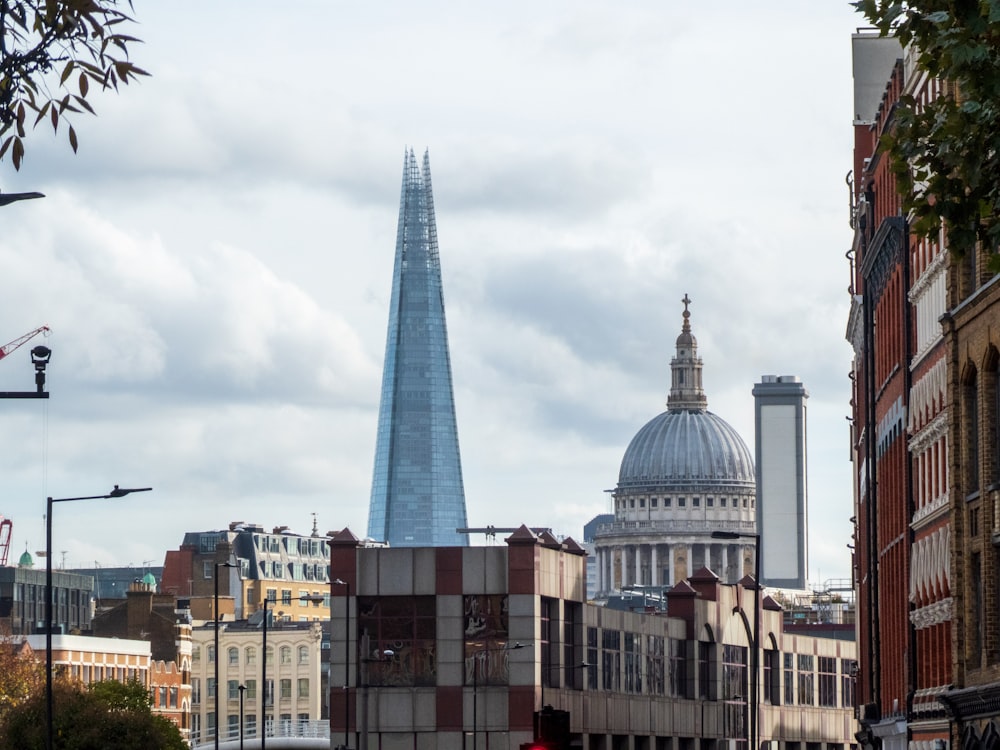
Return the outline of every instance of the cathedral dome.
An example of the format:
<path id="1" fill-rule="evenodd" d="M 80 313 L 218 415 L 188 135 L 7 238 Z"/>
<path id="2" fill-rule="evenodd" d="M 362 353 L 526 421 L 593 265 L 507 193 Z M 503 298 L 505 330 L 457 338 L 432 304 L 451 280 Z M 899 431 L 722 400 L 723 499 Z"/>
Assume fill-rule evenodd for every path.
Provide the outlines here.
<path id="1" fill-rule="evenodd" d="M 619 490 L 655 487 L 667 491 L 673 488 L 709 488 L 719 486 L 753 486 L 755 480 L 752 456 L 743 440 L 731 425 L 710 411 L 667 411 L 654 418 L 641 428 L 629 444 L 621 464 L 618 483 Z"/>

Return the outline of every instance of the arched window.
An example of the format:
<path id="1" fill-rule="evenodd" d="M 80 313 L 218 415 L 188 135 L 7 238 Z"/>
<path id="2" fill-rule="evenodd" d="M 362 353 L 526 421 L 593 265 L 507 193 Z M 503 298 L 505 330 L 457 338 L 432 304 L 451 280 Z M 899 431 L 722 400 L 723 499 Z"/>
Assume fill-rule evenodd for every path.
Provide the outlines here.
<path id="1" fill-rule="evenodd" d="M 272 646 L 268 646 L 266 652 L 266 663 L 268 666 L 273 665 L 274 661 L 274 650 Z"/>
<path id="2" fill-rule="evenodd" d="M 986 413 L 985 449 L 984 454 L 987 458 L 987 475 L 991 484 L 1000 484 L 1000 376 L 1000 353 L 995 347 L 991 346 L 986 353 L 983 370 L 984 402 Z"/>
<path id="3" fill-rule="evenodd" d="M 292 650 L 290 646 L 285 645 L 280 648 L 280 664 L 285 665 L 291 664 L 291 658 Z"/>
<path id="4" fill-rule="evenodd" d="M 211 646 L 207 646 L 207 658 L 209 663 L 215 663 L 215 650 L 214 645 L 209 645 Z"/>
<path id="5" fill-rule="evenodd" d="M 248 646 L 245 650 L 245 664 L 248 666 L 252 666 L 256 665 L 256 648 L 253 646 Z"/>
<path id="6" fill-rule="evenodd" d="M 228 660 L 227 662 L 229 666 L 237 666 L 239 663 L 239 649 L 234 646 L 228 648 L 227 653 Z"/>
<path id="7" fill-rule="evenodd" d="M 980 472 L 980 441 L 979 424 L 978 381 L 976 367 L 970 363 L 965 369 L 962 378 L 962 416 L 964 424 L 965 444 L 964 456 L 966 468 L 965 477 L 965 495 L 969 496 L 978 492 L 980 488 L 979 478 Z"/>
<path id="8" fill-rule="evenodd" d="M 301 665 L 306 665 L 310 662 L 309 653 L 309 647 L 301 644 L 298 648 L 298 663 Z"/>

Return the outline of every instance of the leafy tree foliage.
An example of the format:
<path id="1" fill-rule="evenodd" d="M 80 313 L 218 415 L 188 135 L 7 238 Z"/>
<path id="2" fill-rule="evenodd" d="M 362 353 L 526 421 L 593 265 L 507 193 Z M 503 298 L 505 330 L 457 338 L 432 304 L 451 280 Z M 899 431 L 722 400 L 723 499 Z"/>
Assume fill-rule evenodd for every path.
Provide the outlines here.
<path id="1" fill-rule="evenodd" d="M 19 170 L 25 154 L 26 125 L 30 122 L 34 128 L 44 121 L 51 123 L 54 133 L 64 123 L 73 152 L 78 149 L 78 137 L 70 121 L 71 115 L 83 112 L 96 114 L 87 97 L 92 87 L 116 89 L 147 73 L 134 65 L 128 58 L 128 46 L 140 40 L 119 32 L 120 26 L 133 20 L 122 8 L 125 0 L 0 0 L 0 160 L 9 153 L 15 169 Z"/>
<path id="2" fill-rule="evenodd" d="M 111 681 L 94 683 L 88 687 L 60 679 L 54 685 L 54 747 L 58 750 L 188 750 L 177 727 L 169 720 L 153 714 L 144 687 L 138 682 L 124 684 Z M 16 709 L 8 712 L 0 720 L 0 747 L 27 750 L 43 750 L 45 746 L 46 715 L 44 686 Z"/>
<path id="3" fill-rule="evenodd" d="M 946 83 L 943 95 L 922 107 L 909 95 L 902 97 L 895 113 L 895 127 L 885 140 L 904 207 L 913 214 L 912 229 L 920 236 L 935 238 L 944 227 L 952 253 L 960 256 L 976 248 L 977 241 L 991 252 L 991 266 L 1000 271 L 1000 130 L 1000 0 L 860 0 L 852 4 L 884 35 L 895 34 L 904 46 L 911 45 L 916 52 L 918 67 Z"/>
<path id="4" fill-rule="evenodd" d="M 7 713 L 20 707 L 35 693 L 44 688 L 44 666 L 36 660 L 27 645 L 14 642 L 9 636 L 1 636 L 0 641 L 0 723 Z"/>

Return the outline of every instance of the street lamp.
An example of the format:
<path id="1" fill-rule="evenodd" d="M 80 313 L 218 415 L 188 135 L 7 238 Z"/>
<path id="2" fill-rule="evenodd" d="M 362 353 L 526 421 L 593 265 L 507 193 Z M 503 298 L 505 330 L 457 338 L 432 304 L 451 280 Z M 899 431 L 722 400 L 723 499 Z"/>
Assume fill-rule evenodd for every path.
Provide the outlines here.
<path id="1" fill-rule="evenodd" d="M 368 747 L 369 715 L 369 678 L 368 665 L 372 663 L 386 662 L 392 660 L 396 653 L 392 649 L 376 650 L 377 657 L 365 656 L 359 657 L 358 666 L 362 676 L 358 681 L 360 690 L 361 710 L 359 749 Z M 366 641 L 365 651 L 368 650 Z"/>
<path id="2" fill-rule="evenodd" d="M 268 619 L 268 606 L 277 602 L 268 597 L 266 590 L 262 603 L 263 607 L 262 630 L 262 671 L 261 680 L 262 684 L 261 699 L 261 710 L 259 727 L 261 742 L 261 750 L 265 750 L 266 746 L 267 726 L 266 722 L 267 718 L 268 685 L 267 680 L 267 641 Z M 305 595 L 298 597 L 299 601 L 318 603 L 322 601 L 323 597 L 319 595 Z"/>
<path id="3" fill-rule="evenodd" d="M 473 661 L 472 665 L 473 681 L 473 750 L 476 750 L 478 737 L 478 684 L 479 664 L 480 658 L 485 656 L 488 662 L 488 654 L 496 652 L 505 652 L 525 648 L 526 645 L 516 641 L 514 644 L 507 644 L 502 647 L 493 649 L 487 648 L 473 652 Z"/>
<path id="4" fill-rule="evenodd" d="M 759 665 L 760 621 L 761 559 L 760 553 L 761 541 L 760 533 L 734 532 L 716 530 L 710 535 L 713 539 L 736 540 L 742 538 L 754 540 L 754 608 L 752 634 L 750 703 L 751 714 L 749 723 L 747 740 L 749 750 L 757 750 L 759 707 Z"/>
<path id="5" fill-rule="evenodd" d="M 220 562 L 216 561 L 214 565 L 214 606 L 213 610 L 214 626 L 214 697 L 215 720 L 214 745 L 215 750 L 219 750 L 220 718 L 219 683 L 219 664 L 220 660 L 219 641 L 219 568 L 234 568 L 238 566 L 234 563 L 229 561 Z"/>
<path id="6" fill-rule="evenodd" d="M 39 192 L 27 192 L 25 193 L 0 193 L 0 206 L 6 206 L 19 201 L 41 198 L 45 197 L 45 195 Z"/>
<path id="7" fill-rule="evenodd" d="M 266 725 L 267 715 L 268 687 L 267 678 L 267 638 L 268 616 L 268 605 L 274 600 L 269 599 L 266 590 L 263 600 L 262 639 L 262 668 L 261 713 L 259 727 L 261 742 L 261 750 L 265 750 L 266 745 L 267 723 Z"/>
<path id="8" fill-rule="evenodd" d="M 53 694 L 52 675 L 53 671 L 52 640 L 53 618 L 52 607 L 53 593 L 52 570 L 52 513 L 54 503 L 86 500 L 119 498 L 132 493 L 149 491 L 153 488 L 120 488 L 116 484 L 112 491 L 105 495 L 64 498 L 47 497 L 46 526 L 46 575 L 45 590 L 46 676 L 46 750 L 53 750 L 54 741 L 53 720 Z"/>
<path id="9" fill-rule="evenodd" d="M 332 586 L 344 586 L 346 590 L 344 622 L 345 661 L 344 668 L 344 740 L 341 750 L 349 750 L 349 718 L 350 714 L 349 697 L 349 676 L 350 642 L 349 634 L 350 628 L 350 583 L 339 578 L 331 580 L 331 614 L 332 612 Z M 332 670 L 333 666 L 332 631 L 332 613 L 331 616 L 331 661 L 330 668 L 331 698 L 332 700 Z"/>
<path id="10" fill-rule="evenodd" d="M 246 686 L 243 684 L 239 684 L 238 688 L 239 692 L 239 701 L 240 723 L 239 736 L 240 750 L 244 750 L 244 702 Z"/>

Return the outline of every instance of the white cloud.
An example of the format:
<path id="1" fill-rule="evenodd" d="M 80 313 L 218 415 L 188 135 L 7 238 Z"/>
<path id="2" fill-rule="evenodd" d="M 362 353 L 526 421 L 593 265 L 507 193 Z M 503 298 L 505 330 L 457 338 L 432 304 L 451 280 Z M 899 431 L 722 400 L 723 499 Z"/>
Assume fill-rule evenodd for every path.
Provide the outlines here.
<path id="1" fill-rule="evenodd" d="M 36 537 L 43 495 L 87 494 L 117 483 L 153 484 L 155 492 L 109 511 L 78 509 L 56 533 L 70 563 L 140 563 L 178 545 L 184 530 L 220 527 L 239 519 L 307 531 L 316 511 L 322 531 L 346 526 L 365 531 L 403 149 L 430 147 L 470 523 L 547 525 L 578 537 L 582 523 L 603 510 L 629 438 L 663 407 L 683 295 L 689 292 L 711 408 L 753 442 L 751 386 L 764 374 L 799 374 L 809 391 L 813 528 L 841 529 L 852 512 L 844 415 L 847 409 L 846 172 L 851 164 L 849 35 L 857 23 L 850 9 L 784 1 L 765 8 L 731 1 L 708 8 L 641 2 L 619 7 L 595 2 L 458 7 L 451 3 L 352 5 L 306 0 L 278 13 L 260 1 L 138 3 L 135 60 L 154 77 L 97 100 L 98 118 L 77 118 L 82 153 L 73 158 L 63 140 L 32 132 L 25 168 L 4 176 L 4 190 L 42 189 L 48 199 L 3 208 L 4 341 L 45 322 L 53 327 L 50 404 L 6 402 L 9 429 L 0 436 L 10 499 L 0 512 L 15 519 L 15 540 Z M 813 544 L 814 569 L 845 578 L 849 561 L 843 542 Z M 2 388 L 31 388 L 33 371 L 21 352 L 0 365 Z"/>

